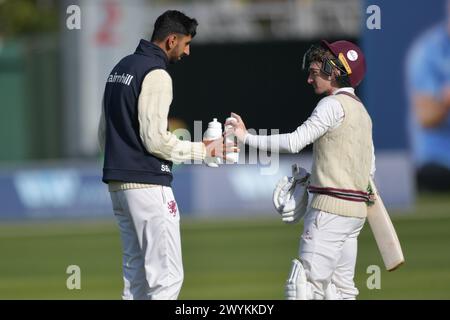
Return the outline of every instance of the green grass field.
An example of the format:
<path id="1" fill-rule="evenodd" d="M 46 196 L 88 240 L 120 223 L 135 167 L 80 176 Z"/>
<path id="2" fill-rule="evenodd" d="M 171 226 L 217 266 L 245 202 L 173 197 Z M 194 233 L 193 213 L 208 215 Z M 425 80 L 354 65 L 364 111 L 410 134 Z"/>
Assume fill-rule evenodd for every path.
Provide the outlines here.
<path id="1" fill-rule="evenodd" d="M 98 222 L 72 222 L 4 224 L 0 227 L 0 299 L 119 299 L 122 290 L 120 238 L 113 220 Z M 290 267 L 290 260 L 297 255 L 301 225 L 285 225 L 274 214 L 274 218 L 204 220 L 182 219 L 183 255 L 186 279 L 179 299 L 283 299 L 284 283 Z M 407 263 L 395 272 L 385 272 L 368 224 L 364 228 L 359 239 L 359 253 L 355 280 L 360 291 L 359 299 L 450 299 L 450 195 L 438 197 L 420 197 L 415 212 L 395 216 L 393 220 L 401 240 Z M 70 265 L 78 265 L 81 269 L 81 290 L 67 290 L 66 285 L 66 268 Z M 379 265 L 381 269 L 381 289 L 368 290 L 366 283 L 369 276 L 366 272 L 369 265 Z"/>

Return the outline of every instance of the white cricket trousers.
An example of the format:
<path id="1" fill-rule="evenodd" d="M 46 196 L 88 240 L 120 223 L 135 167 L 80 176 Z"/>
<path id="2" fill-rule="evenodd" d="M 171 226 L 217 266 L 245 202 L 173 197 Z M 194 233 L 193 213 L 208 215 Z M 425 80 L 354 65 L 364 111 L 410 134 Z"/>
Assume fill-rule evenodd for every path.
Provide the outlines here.
<path id="1" fill-rule="evenodd" d="M 178 297 L 183 281 L 183 271 L 180 236 L 180 216 L 171 187 L 156 186 L 148 188 L 125 190 L 110 192 L 115 216 L 120 230 L 123 253 L 123 270 L 124 288 L 122 298 L 126 300 L 174 300 Z"/>
<path id="2" fill-rule="evenodd" d="M 300 249 L 299 258 L 305 270 L 307 282 L 307 296 L 311 299 L 328 299 L 332 300 L 349 299 L 355 299 L 359 292 L 355 286 L 354 281 L 354 277 L 357 254 L 357 238 L 365 222 L 365 218 L 358 218 L 341 216 L 310 208 L 305 217 L 303 233 L 300 242 Z"/>

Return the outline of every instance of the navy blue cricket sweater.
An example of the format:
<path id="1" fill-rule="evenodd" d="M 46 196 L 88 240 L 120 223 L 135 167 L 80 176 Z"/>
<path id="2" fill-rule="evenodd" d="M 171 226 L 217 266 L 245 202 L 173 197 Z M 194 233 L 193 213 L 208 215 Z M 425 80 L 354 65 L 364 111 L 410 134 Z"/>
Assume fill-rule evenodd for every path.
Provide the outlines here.
<path id="1" fill-rule="evenodd" d="M 139 44 L 134 54 L 125 57 L 114 67 L 107 80 L 104 95 L 104 107 L 106 128 L 105 137 L 105 153 L 103 173 L 103 182 L 116 181 L 136 183 L 154 184 L 166 186 L 170 186 L 172 179 L 172 162 L 158 158 L 147 151 L 141 139 L 138 118 L 138 100 L 143 80 L 150 71 L 157 69 L 167 69 L 168 59 L 163 50 L 153 43 L 142 39 Z"/>

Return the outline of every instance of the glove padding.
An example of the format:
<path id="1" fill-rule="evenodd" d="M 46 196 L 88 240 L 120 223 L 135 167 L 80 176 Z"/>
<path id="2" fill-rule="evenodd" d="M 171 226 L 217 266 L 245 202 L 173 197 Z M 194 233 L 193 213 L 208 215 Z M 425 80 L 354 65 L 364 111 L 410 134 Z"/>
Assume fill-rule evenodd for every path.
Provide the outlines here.
<path id="1" fill-rule="evenodd" d="M 296 163 L 292 167 L 292 177 L 285 176 L 279 180 L 273 193 L 273 202 L 276 210 L 282 217 L 282 221 L 286 223 L 296 223 L 305 215 L 308 202 L 308 195 L 307 188 L 309 184 L 309 180 L 310 174 L 305 169 L 300 167 Z"/>

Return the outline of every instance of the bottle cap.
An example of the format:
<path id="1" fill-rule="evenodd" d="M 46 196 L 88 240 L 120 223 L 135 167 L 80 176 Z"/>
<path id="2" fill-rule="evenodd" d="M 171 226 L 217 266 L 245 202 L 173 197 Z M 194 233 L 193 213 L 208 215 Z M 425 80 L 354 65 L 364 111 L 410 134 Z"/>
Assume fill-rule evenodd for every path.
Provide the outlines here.
<path id="1" fill-rule="evenodd" d="M 217 121 L 217 118 L 213 118 L 213 121 L 209 122 L 208 127 L 208 128 L 221 129 L 222 127 L 221 123 Z"/>

